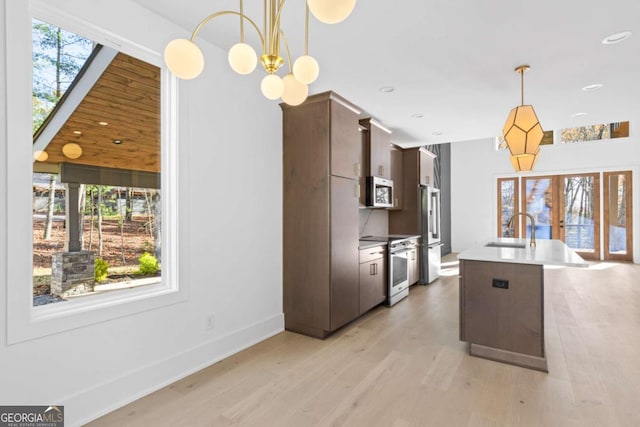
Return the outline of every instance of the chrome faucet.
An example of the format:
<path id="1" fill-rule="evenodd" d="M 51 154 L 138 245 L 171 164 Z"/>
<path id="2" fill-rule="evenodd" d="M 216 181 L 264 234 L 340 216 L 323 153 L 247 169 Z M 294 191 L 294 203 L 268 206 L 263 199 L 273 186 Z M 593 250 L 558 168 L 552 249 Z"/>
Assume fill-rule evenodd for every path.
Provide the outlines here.
<path id="1" fill-rule="evenodd" d="M 519 215 L 525 215 L 530 218 L 531 224 L 531 237 L 530 244 L 531 248 L 536 246 L 535 235 L 535 221 L 532 215 L 528 213 L 518 212 L 517 212 L 509 219 L 508 224 L 508 228 L 513 228 L 513 226 L 514 218 Z M 525 227 L 526 229 L 526 225 L 525 223 Z"/>

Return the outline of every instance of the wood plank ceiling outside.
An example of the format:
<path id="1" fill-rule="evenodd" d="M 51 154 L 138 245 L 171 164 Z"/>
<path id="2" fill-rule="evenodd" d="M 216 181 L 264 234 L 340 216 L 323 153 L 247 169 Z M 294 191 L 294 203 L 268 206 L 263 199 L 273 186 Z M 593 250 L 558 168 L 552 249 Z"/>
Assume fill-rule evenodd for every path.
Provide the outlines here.
<path id="1" fill-rule="evenodd" d="M 111 63 L 45 150 L 49 156 L 47 163 L 68 163 L 139 171 L 160 172 L 160 68 L 122 53 L 118 53 Z M 69 159 L 62 154 L 62 147 L 68 143 L 76 143 L 82 147 L 83 155 L 77 159 Z M 121 144 L 114 144 L 113 140 L 122 140 Z M 105 121 L 108 125 L 99 125 Z"/>

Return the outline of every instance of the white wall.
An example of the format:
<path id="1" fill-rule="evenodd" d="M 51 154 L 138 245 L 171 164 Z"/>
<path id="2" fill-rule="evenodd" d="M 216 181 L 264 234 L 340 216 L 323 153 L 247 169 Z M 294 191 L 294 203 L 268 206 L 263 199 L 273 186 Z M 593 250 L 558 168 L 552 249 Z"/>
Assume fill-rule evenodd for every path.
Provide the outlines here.
<path id="1" fill-rule="evenodd" d="M 6 81 L 6 38 L 3 27 L 0 36 L 0 305 L 3 314 L 0 319 L 0 404 L 64 404 L 67 426 L 78 425 L 282 330 L 282 182 L 281 113 L 278 104 L 264 99 L 259 90 L 259 75 L 237 76 L 226 66 L 226 52 L 202 42 L 207 67 L 199 79 L 179 83 L 179 185 L 182 203 L 179 207 L 180 280 L 190 289 L 185 302 L 14 344 L 7 344 L 7 328 L 12 322 L 7 317 L 7 244 L 32 245 L 27 236 L 23 241 L 7 243 L 7 217 L 18 201 L 7 199 L 7 186 L 11 179 L 5 172 L 11 159 L 7 158 L 7 144 L 27 144 L 31 141 L 8 141 L 6 88 L 13 83 Z M 191 30 L 179 28 L 128 0 L 89 2 L 81 0 L 54 0 L 48 4 L 159 52 L 171 38 L 188 36 Z M 5 19 L 25 19 L 29 3 L 0 0 L 0 20 L 4 27 L 6 3 L 13 2 L 12 8 L 22 13 Z M 23 44 L 27 55 L 31 41 L 13 35 L 10 43 Z M 205 330 L 206 316 L 215 315 L 214 330 Z M 31 286 L 31 277 L 24 277 L 24 286 Z"/>
<path id="2" fill-rule="evenodd" d="M 455 143 L 451 144 L 452 158 L 451 162 L 452 196 L 452 248 L 455 253 L 484 243 L 497 235 L 497 219 L 496 178 L 507 176 L 516 176 L 509 160 L 508 151 L 495 151 L 493 138 L 481 140 Z M 640 201 L 637 196 L 640 180 L 640 138 L 637 134 L 640 129 L 631 121 L 629 138 L 542 147 L 534 172 L 526 173 L 530 175 L 560 174 L 598 171 L 633 170 L 633 221 L 636 231 L 640 226 Z M 640 241 L 637 230 L 634 234 L 634 262 L 640 262 Z"/>

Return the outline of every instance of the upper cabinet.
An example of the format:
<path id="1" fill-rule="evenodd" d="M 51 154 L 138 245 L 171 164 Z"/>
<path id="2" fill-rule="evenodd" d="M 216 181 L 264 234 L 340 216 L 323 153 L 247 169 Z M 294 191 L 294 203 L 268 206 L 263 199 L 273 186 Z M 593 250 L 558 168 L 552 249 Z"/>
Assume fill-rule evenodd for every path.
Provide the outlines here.
<path id="1" fill-rule="evenodd" d="M 419 184 L 426 186 L 434 186 L 434 161 L 435 155 L 429 151 L 423 148 L 419 148 L 417 153 L 419 157 Z"/>
<path id="2" fill-rule="evenodd" d="M 432 153 L 424 148 L 410 148 L 401 150 L 402 156 L 402 185 L 396 192 L 400 199 L 401 208 L 389 211 L 389 233 L 394 234 L 420 234 L 420 219 L 418 215 L 419 210 L 418 203 L 420 186 L 434 186 L 434 160 L 436 156 Z"/>
<path id="3" fill-rule="evenodd" d="M 362 156 L 360 144 L 354 142 L 360 138 L 358 125 L 356 121 L 359 114 L 358 110 L 346 101 L 334 94 L 333 99 L 329 106 L 330 143 L 331 175 L 335 176 L 339 176 L 350 179 L 359 179 L 361 174 L 362 166 Z"/>
<path id="4" fill-rule="evenodd" d="M 391 159 L 390 155 L 391 135 L 391 131 L 385 128 L 383 125 L 371 118 L 360 120 L 360 124 L 363 128 L 364 148 L 365 148 L 364 157 L 365 176 L 376 176 L 391 180 Z"/>
<path id="5" fill-rule="evenodd" d="M 403 205 L 403 158 L 404 158 L 402 149 L 393 145 L 390 148 L 390 175 L 394 185 L 393 206 L 391 209 L 402 209 Z"/>

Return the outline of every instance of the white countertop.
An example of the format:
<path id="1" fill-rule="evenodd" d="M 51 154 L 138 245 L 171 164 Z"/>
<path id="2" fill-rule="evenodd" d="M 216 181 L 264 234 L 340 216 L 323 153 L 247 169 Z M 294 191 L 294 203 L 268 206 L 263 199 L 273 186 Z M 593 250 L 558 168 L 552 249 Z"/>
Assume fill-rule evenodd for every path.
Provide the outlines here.
<path id="1" fill-rule="evenodd" d="M 465 260 L 469 260 L 512 263 L 546 265 L 557 265 L 579 267 L 588 267 L 588 264 L 576 252 L 571 249 L 563 242 L 559 240 L 536 240 L 536 247 L 529 247 L 529 239 L 503 238 L 496 238 L 486 242 L 496 242 L 504 244 L 525 244 L 525 248 L 495 247 L 490 247 L 482 246 L 469 249 L 464 251 L 458 255 L 458 259 Z"/>

